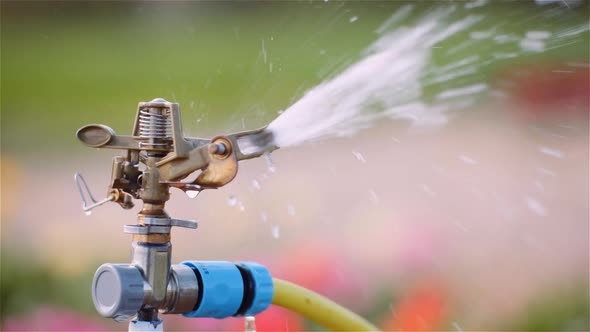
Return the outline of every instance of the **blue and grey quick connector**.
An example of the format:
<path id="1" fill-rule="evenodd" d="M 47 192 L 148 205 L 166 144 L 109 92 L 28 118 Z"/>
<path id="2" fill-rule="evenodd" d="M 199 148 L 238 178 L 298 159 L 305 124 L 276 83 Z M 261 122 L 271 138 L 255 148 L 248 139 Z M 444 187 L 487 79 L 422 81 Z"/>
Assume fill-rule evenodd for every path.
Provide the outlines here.
<path id="1" fill-rule="evenodd" d="M 181 263 L 191 268 L 197 278 L 200 291 L 194 310 L 183 315 L 187 317 L 201 317 L 224 318 L 232 316 L 250 316 L 255 315 L 265 310 L 270 306 L 273 296 L 273 285 L 272 278 L 268 270 L 262 265 L 251 262 L 239 262 L 235 264 L 222 261 L 186 261 Z"/>
<path id="2" fill-rule="evenodd" d="M 181 264 L 172 265 L 166 294 L 163 300 L 157 302 L 146 276 L 150 271 L 144 271 L 136 266 L 128 264 L 103 264 L 94 275 L 92 294 L 95 307 L 102 316 L 122 320 L 135 316 L 141 309 L 154 308 L 165 314 L 182 314 L 187 317 L 207 317 L 220 319 L 230 317 L 255 315 L 267 309 L 272 302 L 274 290 L 272 278 L 268 270 L 262 265 L 251 262 L 201 261 L 186 261 Z"/>

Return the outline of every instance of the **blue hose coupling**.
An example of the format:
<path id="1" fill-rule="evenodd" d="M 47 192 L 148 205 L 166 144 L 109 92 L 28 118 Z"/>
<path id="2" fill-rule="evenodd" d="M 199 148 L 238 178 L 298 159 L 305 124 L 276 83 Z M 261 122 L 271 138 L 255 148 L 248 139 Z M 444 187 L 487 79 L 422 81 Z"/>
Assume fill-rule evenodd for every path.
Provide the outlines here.
<path id="1" fill-rule="evenodd" d="M 198 281 L 199 293 L 194 310 L 183 315 L 187 317 L 199 317 L 224 318 L 232 316 L 246 316 L 255 315 L 267 309 L 271 303 L 274 292 L 272 278 L 268 270 L 262 265 L 251 262 L 242 262 L 234 263 L 222 261 L 185 261 L 181 263 L 192 269 Z"/>

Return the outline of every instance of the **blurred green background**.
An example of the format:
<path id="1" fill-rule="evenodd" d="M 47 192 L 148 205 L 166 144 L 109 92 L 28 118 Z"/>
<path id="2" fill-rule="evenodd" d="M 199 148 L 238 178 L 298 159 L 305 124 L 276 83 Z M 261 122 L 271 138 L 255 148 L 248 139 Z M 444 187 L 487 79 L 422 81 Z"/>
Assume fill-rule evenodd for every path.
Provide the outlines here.
<path id="1" fill-rule="evenodd" d="M 400 7 L 407 4 L 403 2 L 376 2 L 369 4 L 354 2 L 255 2 L 251 3 L 171 1 L 167 2 L 30 2 L 24 3 L 3 1 L 2 28 L 2 80 L 3 150 L 19 154 L 37 150 L 66 151 L 79 146 L 70 134 L 82 125 L 91 122 L 109 122 L 119 133 L 128 130 L 132 123 L 129 113 L 139 101 L 150 100 L 158 96 L 181 104 L 189 133 L 195 135 L 209 135 L 220 129 L 236 129 L 242 125 L 241 119 L 247 116 L 246 127 L 251 128 L 266 124 L 310 88 L 361 57 L 362 50 L 378 37 L 375 30 Z M 518 1 L 510 4 L 495 4 L 473 12 L 486 17 L 479 29 L 499 27 L 505 32 L 520 35 L 531 29 L 557 31 L 588 23 L 585 5 L 549 18 L 539 15 L 549 8 L 537 6 L 531 1 Z M 436 65 L 448 64 L 469 55 L 513 51 L 517 46 L 482 43 L 465 48 L 451 56 L 444 56 L 442 50 L 434 53 Z M 587 43 L 574 43 L 564 47 L 512 61 L 531 63 L 545 58 L 578 60 L 587 54 Z M 418 17 L 436 8 L 437 3 L 415 3 L 414 16 Z M 442 43 L 441 49 L 447 49 L 465 40 L 465 35 L 461 34 Z M 504 63 L 486 66 L 480 74 L 489 76 Z M 458 11 L 455 17 L 465 16 L 465 11 Z M 46 143 L 41 149 L 39 139 Z M 356 21 L 350 22 L 351 17 L 359 17 Z"/>
<path id="2" fill-rule="evenodd" d="M 70 176 L 78 169 L 85 169 L 103 185 L 93 187 L 101 190 L 108 178 L 110 152 L 97 152 L 81 147 L 73 135 L 78 128 L 89 123 L 105 123 L 123 135 L 130 132 L 137 103 L 159 97 L 181 104 L 186 136 L 208 136 L 264 126 L 306 91 L 360 58 L 364 49 L 379 37 L 374 31 L 406 2 L 341 2 L 305 1 L 271 2 L 143 1 L 37 2 L 1 1 L 2 266 L 0 319 L 7 329 L 50 329 L 50 325 L 26 325 L 33 320 L 62 315 L 67 325 L 55 325 L 52 329 L 127 329 L 96 317 L 88 288 L 96 265 L 109 261 L 125 261 L 126 236 L 108 239 L 95 234 L 94 247 L 76 238 L 94 227 L 109 228 L 109 234 L 120 233 L 120 225 L 106 222 L 114 217 L 131 221 L 132 214 L 112 209 L 108 218 L 82 226 L 73 226 L 83 218 Z M 429 293 L 417 308 L 427 307 L 424 329 L 580 330 L 588 327 L 588 275 L 577 271 L 565 285 L 525 296 L 526 308 L 509 315 L 471 317 L 474 323 L 469 324 L 469 309 L 457 315 L 458 322 L 437 305 L 439 290 Z M 496 3 L 472 10 L 486 18 L 479 29 L 500 27 L 504 32 L 522 36 L 528 30 L 560 31 L 589 23 L 588 3 L 569 8 L 560 5 L 538 6 L 532 0 L 506 3 Z M 543 64 L 588 63 L 588 33 L 584 32 L 577 42 L 509 61 L 492 63 L 467 79 L 495 82 L 513 68 Z M 361 275 L 357 287 L 365 288 L 363 301 L 355 301 L 355 293 L 340 298 L 377 322 L 387 322 L 390 310 L 405 296 L 409 281 L 394 287 L 384 281 L 372 283 L 373 274 Z M 484 57 L 493 51 L 512 52 L 515 45 L 473 44 L 450 56 L 441 51 L 462 43 L 467 36 L 461 34 L 442 43 L 433 53 L 433 65 L 445 65 L 474 53 Z M 337 164 L 329 153 L 315 166 L 300 165 L 275 185 L 282 191 L 300 190 L 303 195 L 322 196 L 316 187 L 297 188 L 294 182 L 307 176 L 305 172 L 328 176 L 327 165 Z M 232 259 L 233 249 L 249 244 L 248 254 L 275 262 L 295 253 L 277 245 L 273 254 L 267 254 L 267 238 L 261 242 L 245 239 L 226 245 L 226 257 L 205 253 L 213 258 Z M 574 207 L 576 224 L 583 233 L 587 188 L 580 188 L 582 203 Z M 326 212 L 301 203 L 298 208 L 308 220 L 320 220 Z M 231 328 L 237 325 L 175 325 L 178 330 Z M 441 4 L 414 2 L 416 18 Z M 293 243 L 315 226 L 291 226 Z M 319 251 L 339 252 L 346 244 L 337 242 L 319 245 Z M 583 141 L 587 134 L 587 112 L 576 137 Z M 292 154 L 316 156 L 318 150 L 303 147 Z M 437 92 L 461 81 L 430 87 L 427 96 Z M 61 263 L 54 261 L 60 249 L 70 251 Z M 273 194 L 256 202 L 261 206 L 273 204 Z M 371 134 L 348 145 L 373 142 Z M 284 156 L 277 161 L 288 164 L 300 158 Z M 247 183 L 229 190 L 248 193 Z M 576 259 L 577 265 L 588 263 L 583 252 Z M 574 248 L 582 251 L 588 247 L 587 239 Z M 445 302 L 441 307 L 454 307 L 452 295 Z M 373 212 L 368 208 L 359 214 L 370 219 Z M 246 175 L 255 173 L 264 167 L 257 163 L 258 170 L 245 169 Z M 338 264 L 329 268 L 330 273 L 341 273 Z M 325 260 L 347 259 L 340 253 Z M 467 130 L 463 139 L 478 134 Z M 304 280 L 310 273 L 298 268 Z M 46 205 L 60 206 L 57 210 L 44 209 Z M 118 244 L 102 253 L 111 241 Z M 352 257 L 351 261 L 362 261 L 364 256 Z M 382 163 L 396 162 L 393 155 Z M 300 327 L 318 328 L 307 322 Z M 400 271 L 401 279 L 412 277 Z M 475 117 L 475 124 L 487 120 Z M 416 207 L 428 204 L 417 200 Z M 43 234 L 51 234 L 51 244 Z M 456 18 L 466 14 L 458 10 Z M 428 316 L 430 306 L 435 312 Z"/>

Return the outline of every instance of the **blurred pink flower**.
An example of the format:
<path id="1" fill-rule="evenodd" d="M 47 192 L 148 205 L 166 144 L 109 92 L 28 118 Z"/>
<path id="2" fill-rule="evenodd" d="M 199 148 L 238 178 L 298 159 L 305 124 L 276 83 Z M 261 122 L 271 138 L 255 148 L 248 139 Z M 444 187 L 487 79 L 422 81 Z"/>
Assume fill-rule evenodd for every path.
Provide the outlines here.
<path id="1" fill-rule="evenodd" d="M 274 306 L 271 306 L 264 312 L 256 316 L 256 332 L 289 331 L 302 331 L 304 328 L 302 317 L 294 313 L 282 308 Z M 242 322 L 241 329 L 243 332 L 244 328 L 244 322 Z"/>
<path id="2" fill-rule="evenodd" d="M 243 319 L 237 318 L 227 318 L 223 319 L 207 318 L 190 318 L 179 315 L 162 315 L 160 318 L 164 320 L 164 327 L 165 331 L 186 331 L 184 332 L 195 331 L 244 331 L 244 324 Z"/>
<path id="3" fill-rule="evenodd" d="M 165 315 L 160 318 L 164 319 L 166 331 L 237 331 L 244 331 L 245 327 L 245 322 L 244 318 L 227 318 L 223 319 L 203 318 L 188 318 L 178 315 Z M 271 331 L 299 331 L 303 330 L 303 318 L 294 313 L 278 307 L 271 306 L 264 312 L 256 316 L 255 321 L 256 331 L 260 332 Z"/>
<path id="4" fill-rule="evenodd" d="M 434 232 L 426 227 L 420 227 L 422 228 L 410 229 L 408 232 L 398 245 L 398 255 L 399 263 L 398 268 L 402 268 L 406 271 L 422 271 L 431 269 L 434 264 L 436 253 L 439 255 L 444 251 L 445 247 L 438 242 L 442 235 Z"/>
<path id="5" fill-rule="evenodd" d="M 343 254 L 338 253 L 327 245 L 320 243 L 307 242 L 304 246 L 296 246 L 283 252 L 280 261 L 267 265 L 273 276 L 286 280 L 319 293 L 345 305 L 355 304 L 350 309 L 359 310 L 370 304 L 366 295 L 365 282 L 361 280 L 362 276 L 357 269 L 347 261 Z"/>
<path id="6" fill-rule="evenodd" d="M 107 331 L 111 330 L 108 326 L 99 323 L 98 318 L 90 317 L 75 311 L 51 306 L 43 306 L 36 309 L 27 315 L 7 318 L 2 327 L 1 331 Z"/>

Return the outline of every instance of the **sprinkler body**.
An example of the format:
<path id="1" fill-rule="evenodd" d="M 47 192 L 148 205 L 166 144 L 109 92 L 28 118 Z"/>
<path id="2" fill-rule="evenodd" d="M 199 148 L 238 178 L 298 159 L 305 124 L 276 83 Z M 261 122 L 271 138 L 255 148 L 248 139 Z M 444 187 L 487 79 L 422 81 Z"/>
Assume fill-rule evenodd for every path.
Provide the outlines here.
<path id="1" fill-rule="evenodd" d="M 130 264 L 104 264 L 97 270 L 93 282 L 92 292 L 94 304 L 101 315 L 120 321 L 136 316 L 129 329 L 143 329 L 147 321 L 156 330 L 163 328 L 157 314 L 183 314 L 189 317 L 224 317 L 256 314 L 267 308 L 272 299 L 272 281 L 267 269 L 255 263 L 199 262 L 190 261 L 175 265 L 171 265 L 171 227 L 198 228 L 195 221 L 171 218 L 165 210 L 170 188 L 177 188 L 188 193 L 217 188 L 229 183 L 237 174 L 238 161 L 253 158 L 276 149 L 272 144 L 272 134 L 263 128 L 208 139 L 184 137 L 182 133 L 180 109 L 178 104 L 155 98 L 150 102 L 139 103 L 132 136 L 116 135 L 113 129 L 103 125 L 92 124 L 80 128 L 76 135 L 81 142 L 90 147 L 124 150 L 124 154 L 113 158 L 110 185 L 105 199 L 99 201 L 95 200 L 82 177 L 77 173 L 76 181 L 84 203 L 82 208 L 87 211 L 108 202 L 115 202 L 125 209 L 133 208 L 133 199 L 141 199 L 143 206 L 137 217 L 137 223 L 124 226 L 124 231 L 132 235 L 132 258 Z M 194 181 L 183 180 L 196 171 L 201 171 Z M 240 150 L 240 145 L 248 148 Z"/>

